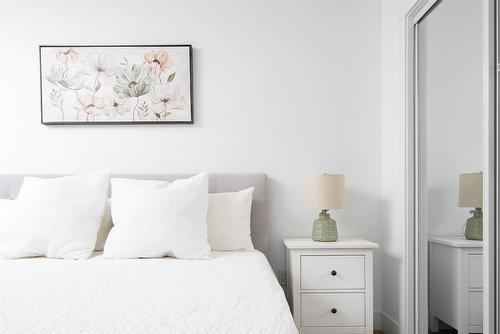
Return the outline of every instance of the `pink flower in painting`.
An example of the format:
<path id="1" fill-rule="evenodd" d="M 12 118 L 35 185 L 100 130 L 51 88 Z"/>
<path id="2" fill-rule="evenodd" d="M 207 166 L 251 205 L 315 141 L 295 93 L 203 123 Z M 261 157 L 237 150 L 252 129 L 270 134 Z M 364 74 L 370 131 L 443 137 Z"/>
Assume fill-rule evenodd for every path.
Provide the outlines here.
<path id="1" fill-rule="evenodd" d="M 109 77 L 114 75 L 119 69 L 118 67 L 113 65 L 113 61 L 111 56 L 106 54 L 100 53 L 98 54 L 90 53 L 88 57 L 89 64 L 92 71 L 97 73 L 101 73 Z"/>
<path id="2" fill-rule="evenodd" d="M 154 50 L 149 52 L 144 56 L 145 62 L 149 70 L 150 74 L 158 76 L 164 71 L 168 70 L 173 66 L 173 62 L 171 57 L 166 51 L 158 50 Z"/>
<path id="3" fill-rule="evenodd" d="M 61 62 L 66 63 L 71 62 L 69 63 L 74 63 L 78 60 L 79 56 L 79 54 L 74 48 L 70 47 L 66 48 L 61 48 L 56 51 L 56 58 L 60 60 Z"/>
<path id="4" fill-rule="evenodd" d="M 118 115 L 122 115 L 129 111 L 124 100 L 117 98 L 108 98 L 107 101 L 105 110 L 103 112 L 107 117 L 112 118 L 117 116 Z"/>
<path id="5" fill-rule="evenodd" d="M 151 94 L 151 99 L 152 103 L 159 107 L 161 111 L 167 110 L 170 114 L 170 110 L 174 109 L 178 110 L 182 110 L 184 107 L 185 100 L 183 96 L 180 95 L 180 90 L 178 86 L 168 84 L 166 85 L 162 85 L 155 87 L 153 92 Z"/>
<path id="6" fill-rule="evenodd" d="M 87 93 L 80 96 L 73 107 L 79 112 L 83 112 L 88 115 L 95 116 L 105 112 L 106 108 L 106 104 L 103 98 L 97 97 L 89 93 Z"/>

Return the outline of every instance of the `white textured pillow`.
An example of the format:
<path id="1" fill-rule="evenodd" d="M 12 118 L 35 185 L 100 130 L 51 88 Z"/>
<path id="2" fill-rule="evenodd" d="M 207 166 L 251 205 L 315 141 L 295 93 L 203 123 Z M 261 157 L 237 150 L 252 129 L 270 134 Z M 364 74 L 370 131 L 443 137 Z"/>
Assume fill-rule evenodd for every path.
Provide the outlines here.
<path id="1" fill-rule="evenodd" d="M 209 201 L 207 218 L 208 228 L 208 240 L 210 245 L 213 250 L 236 250 L 240 249 L 253 248 L 251 237 L 251 210 L 254 187 L 236 192 L 219 193 L 209 194 Z"/>
<path id="2" fill-rule="evenodd" d="M 95 248 L 96 251 L 102 251 L 104 248 L 105 242 L 110 231 L 112 227 L 111 211 L 110 202 L 109 198 L 107 202 L 106 208 L 103 215 L 97 237 Z M 0 199 L 0 223 L 12 217 L 15 207 L 16 201 L 14 200 Z"/>
<path id="3" fill-rule="evenodd" d="M 97 236 L 97 242 L 96 240 L 95 250 L 98 251 L 102 251 L 104 248 L 105 243 L 109 233 L 112 227 L 111 206 L 111 200 L 107 198 L 107 202 L 106 206 L 101 223 Z"/>
<path id="4" fill-rule="evenodd" d="M 0 199 L 0 230 L 3 223 L 4 224 L 11 223 L 13 215 L 15 214 L 15 206 L 16 202 L 15 200 L 5 199 Z M 5 256 L 0 253 L 0 259 L 3 259 L 7 257 Z"/>
<path id="5" fill-rule="evenodd" d="M 9 258 L 40 256 L 69 259 L 87 259 L 92 253 L 96 243 L 96 238 L 101 222 L 106 203 L 109 179 L 108 171 L 56 178 L 46 178 L 25 177 L 23 184 L 15 204 L 15 215 L 0 224 L 0 254 Z"/>
<path id="6" fill-rule="evenodd" d="M 1 218 L 3 214 L 7 212 L 7 210 L 11 210 L 15 204 L 15 200 L 5 199 L 0 199 L 0 216 Z"/>
<path id="7" fill-rule="evenodd" d="M 5 199 L 0 199 L 0 225 L 8 220 L 12 219 L 12 216 L 14 213 L 16 201 L 15 200 Z"/>
<path id="8" fill-rule="evenodd" d="M 112 213 L 113 225 L 106 242 L 104 250 L 104 257 L 111 258 L 149 258 L 169 256 L 186 259 L 201 259 L 208 258 L 210 254 L 210 247 L 207 241 L 207 233 L 208 173 L 202 173 L 188 179 L 180 179 L 173 182 L 125 179 L 112 179 Z"/>

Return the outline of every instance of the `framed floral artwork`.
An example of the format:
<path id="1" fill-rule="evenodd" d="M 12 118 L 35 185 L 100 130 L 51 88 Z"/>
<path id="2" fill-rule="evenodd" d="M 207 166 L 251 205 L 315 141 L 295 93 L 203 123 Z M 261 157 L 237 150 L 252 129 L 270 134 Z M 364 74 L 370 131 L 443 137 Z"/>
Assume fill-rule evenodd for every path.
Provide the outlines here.
<path id="1" fill-rule="evenodd" d="M 122 45 L 102 46 L 76 45 L 66 46 L 40 45 L 39 50 L 40 64 L 41 118 L 42 124 L 53 125 L 90 124 L 193 124 L 192 78 L 192 45 Z"/>

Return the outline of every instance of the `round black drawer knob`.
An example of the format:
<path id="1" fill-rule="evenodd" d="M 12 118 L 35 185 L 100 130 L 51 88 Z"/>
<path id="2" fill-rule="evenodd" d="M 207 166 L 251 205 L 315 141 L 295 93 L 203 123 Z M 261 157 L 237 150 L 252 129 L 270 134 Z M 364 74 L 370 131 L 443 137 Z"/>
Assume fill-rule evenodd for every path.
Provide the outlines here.
<path id="1" fill-rule="evenodd" d="M 336 276 L 337 274 L 338 273 L 334 270 L 332 270 L 331 274 L 332 276 Z"/>
<path id="2" fill-rule="evenodd" d="M 337 309 L 336 308 L 332 308 L 331 312 L 334 314 L 338 313 L 337 312 Z"/>

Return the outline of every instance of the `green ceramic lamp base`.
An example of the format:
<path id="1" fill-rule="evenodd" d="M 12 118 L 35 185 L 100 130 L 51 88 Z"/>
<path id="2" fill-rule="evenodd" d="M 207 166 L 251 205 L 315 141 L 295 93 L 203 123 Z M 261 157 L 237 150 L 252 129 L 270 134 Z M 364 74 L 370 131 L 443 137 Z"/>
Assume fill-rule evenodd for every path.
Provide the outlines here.
<path id="1" fill-rule="evenodd" d="M 338 237 L 336 221 L 330 217 L 328 210 L 322 210 L 319 215 L 319 218 L 313 222 L 312 239 L 315 241 L 326 242 L 330 242 L 337 241 Z"/>
<path id="2" fill-rule="evenodd" d="M 473 216 L 467 219 L 467 221 L 465 229 L 465 237 L 470 240 L 483 240 L 483 217 L 482 208 L 476 208 L 473 212 L 472 210 Z"/>

